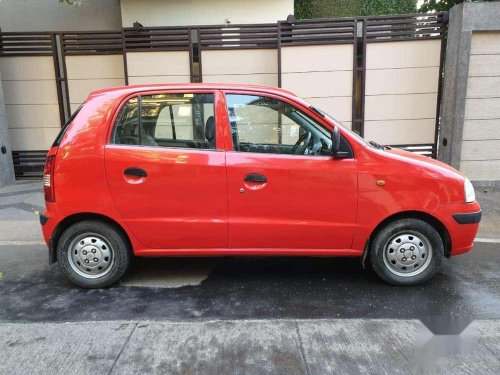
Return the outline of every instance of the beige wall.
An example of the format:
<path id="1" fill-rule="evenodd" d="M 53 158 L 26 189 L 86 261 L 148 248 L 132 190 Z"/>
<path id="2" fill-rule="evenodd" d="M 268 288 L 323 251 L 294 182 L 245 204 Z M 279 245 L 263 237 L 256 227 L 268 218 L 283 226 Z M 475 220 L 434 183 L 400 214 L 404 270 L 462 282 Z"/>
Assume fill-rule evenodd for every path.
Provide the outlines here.
<path id="1" fill-rule="evenodd" d="M 289 0 L 121 0 L 122 25 L 129 28 L 136 20 L 145 26 L 165 26 L 223 24 L 228 20 L 233 24 L 248 23 L 270 23 L 285 19 L 290 14 L 294 14 L 294 0 Z"/>
<path id="2" fill-rule="evenodd" d="M 121 86 L 125 84 L 124 75 L 123 55 L 97 55 L 79 56 L 66 56 L 66 66 L 68 77 L 68 86 L 71 112 L 74 112 L 78 107 L 87 97 L 89 93 L 95 90 L 117 86 Z"/>
<path id="3" fill-rule="evenodd" d="M 300 46 L 282 47 L 281 51 L 282 73 L 282 87 L 292 91 L 312 104 L 316 105 L 349 127 L 351 127 L 352 115 L 353 56 L 353 46 L 346 44 L 336 45 Z"/>
<path id="4" fill-rule="evenodd" d="M 472 32 L 471 50 L 467 88 L 460 169 L 472 180 L 476 181 L 489 180 L 500 180 L 500 32 Z"/>
<path id="5" fill-rule="evenodd" d="M 171 83 L 190 82 L 189 52 L 185 51 L 176 51 L 168 52 L 131 52 L 127 53 L 127 66 L 129 81 L 129 85 L 138 84 Z"/>
<path id="6" fill-rule="evenodd" d="M 203 82 L 245 83 L 273 86 L 278 86 L 278 81 L 277 50 L 271 49 L 245 49 L 233 50 L 206 50 L 202 51 L 202 68 Z"/>
<path id="7" fill-rule="evenodd" d="M 433 143 L 434 140 L 441 44 L 441 40 L 425 40 L 421 41 L 411 41 L 371 43 L 367 43 L 365 101 L 365 138 L 385 144 L 400 144 Z"/>
<path id="8" fill-rule="evenodd" d="M 48 150 L 60 129 L 60 125 L 57 91 L 55 79 L 54 63 L 52 57 L 40 56 L 34 57 L 0 57 L 0 70 L 2 77 L 8 126 L 12 145 L 12 150 L 16 151 L 25 150 Z"/>

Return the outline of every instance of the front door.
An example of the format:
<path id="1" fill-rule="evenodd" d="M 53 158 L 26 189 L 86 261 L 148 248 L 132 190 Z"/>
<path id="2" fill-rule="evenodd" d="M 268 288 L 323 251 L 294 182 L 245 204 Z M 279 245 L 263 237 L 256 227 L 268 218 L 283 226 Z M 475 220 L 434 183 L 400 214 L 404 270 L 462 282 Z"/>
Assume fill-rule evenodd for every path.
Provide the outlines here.
<path id="1" fill-rule="evenodd" d="M 121 216 L 140 242 L 152 249 L 180 249 L 227 248 L 227 208 L 225 154 L 223 147 L 217 147 L 216 120 L 214 112 L 214 93 L 169 93 L 137 96 L 127 101 L 120 111 L 115 123 L 110 143 L 105 149 L 105 165 L 112 197 Z"/>
<path id="2" fill-rule="evenodd" d="M 234 150 L 226 153 L 229 211 L 229 248 L 244 249 L 334 249 L 347 250 L 351 248 L 353 239 L 357 200 L 357 178 L 355 162 L 347 142 L 342 138 L 343 146 L 349 149 L 351 157 L 342 159 L 331 158 L 331 137 L 328 129 L 303 110 L 277 98 L 258 95 L 225 93 Z"/>

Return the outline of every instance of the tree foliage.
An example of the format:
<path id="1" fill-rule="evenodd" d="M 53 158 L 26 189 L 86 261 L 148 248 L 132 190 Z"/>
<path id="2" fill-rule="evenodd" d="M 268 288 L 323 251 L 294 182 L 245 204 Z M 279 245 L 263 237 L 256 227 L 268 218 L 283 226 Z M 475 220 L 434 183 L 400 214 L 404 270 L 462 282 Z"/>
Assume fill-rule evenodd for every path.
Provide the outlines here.
<path id="1" fill-rule="evenodd" d="M 389 14 L 395 14 L 416 13 L 416 8 L 417 0 L 295 0 L 295 16 L 300 19 L 309 18 L 321 18 L 344 17 L 363 16 Z"/>
<path id="2" fill-rule="evenodd" d="M 454 6 L 461 3 L 466 2 L 489 1 L 494 1 L 492 0 L 423 0 L 423 4 L 419 8 L 419 12 L 424 12 L 424 13 L 428 12 L 439 11 L 448 11 Z"/>

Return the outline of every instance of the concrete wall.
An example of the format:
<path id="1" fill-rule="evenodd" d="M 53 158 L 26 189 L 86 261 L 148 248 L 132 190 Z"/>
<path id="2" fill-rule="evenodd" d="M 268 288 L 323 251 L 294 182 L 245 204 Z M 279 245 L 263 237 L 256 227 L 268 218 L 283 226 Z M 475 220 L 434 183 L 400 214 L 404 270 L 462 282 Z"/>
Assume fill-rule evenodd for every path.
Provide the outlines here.
<path id="1" fill-rule="evenodd" d="M 463 172 L 475 180 L 500 180 L 500 31 L 494 32 L 473 32 L 472 35 L 466 98 L 464 122 L 462 141 L 462 150 L 460 158 L 460 167 Z"/>
<path id="2" fill-rule="evenodd" d="M 120 0 L 83 0 L 80 6 L 69 5 L 65 3 L 61 3 L 57 0 L 0 0 L 0 26 L 3 32 L 52 31 L 72 31 L 95 30 L 118 30 L 121 28 L 120 8 Z"/>
<path id="3" fill-rule="evenodd" d="M 368 140 L 373 140 L 383 144 L 398 145 L 421 143 L 434 144 L 438 85 L 441 50 L 441 40 L 421 40 L 423 41 L 369 42 L 366 47 L 366 63 L 365 132 L 364 136 Z"/>
<path id="4" fill-rule="evenodd" d="M 272 86 L 278 86 L 278 64 L 277 50 L 273 49 L 243 49 L 241 50 L 206 50 L 202 51 L 202 66 L 203 82 L 226 82 L 239 83 L 258 84 Z"/>
<path id="5" fill-rule="evenodd" d="M 464 172 L 472 180 L 481 184 L 490 181 L 500 181 L 500 2 L 491 3 L 465 3 L 455 7 L 451 10 L 445 72 L 442 113 L 442 126 L 440 140 L 439 158 Z"/>
<path id="6" fill-rule="evenodd" d="M 145 26 L 165 26 L 219 24 L 224 24 L 228 19 L 232 24 L 247 23 L 268 23 L 285 19 L 290 14 L 294 14 L 294 0 L 288 0 L 121 0 L 121 9 L 123 26 L 130 27 L 136 20 Z"/>
<path id="7" fill-rule="evenodd" d="M 282 73 L 282 87 L 294 92 L 312 104 L 316 105 L 333 116 L 347 126 L 351 128 L 352 118 L 353 56 L 353 44 L 340 44 L 334 45 L 300 46 L 282 47 L 281 53 Z"/>
<path id="8" fill-rule="evenodd" d="M 90 92 L 99 89 L 125 85 L 123 55 L 78 55 L 76 56 L 66 56 L 66 64 L 68 79 L 68 86 L 71 114 L 84 102 Z M 92 66 L 92 69 L 87 68 Z"/>
<path id="9" fill-rule="evenodd" d="M 2 85 L 1 72 L 0 75 L 0 187 L 10 184 L 14 182 L 14 173 L 12 155 L 12 149 L 11 149 L 9 133 L 7 127 L 7 122 Z"/>
<path id="10" fill-rule="evenodd" d="M 11 56 L 0 58 L 0 71 L 2 75 L 4 97 L 8 123 L 13 151 L 19 151 L 48 150 L 59 131 L 61 126 L 59 115 L 59 108 L 53 58 L 49 56 Z"/>

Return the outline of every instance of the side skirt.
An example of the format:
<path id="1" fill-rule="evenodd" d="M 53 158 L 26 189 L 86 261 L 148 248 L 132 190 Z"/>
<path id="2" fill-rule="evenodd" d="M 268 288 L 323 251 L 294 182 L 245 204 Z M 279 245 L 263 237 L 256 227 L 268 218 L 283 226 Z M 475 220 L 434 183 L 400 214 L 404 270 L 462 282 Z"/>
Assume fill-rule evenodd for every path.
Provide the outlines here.
<path id="1" fill-rule="evenodd" d="M 260 249 L 262 248 L 238 249 L 216 248 L 214 249 L 150 249 L 138 250 L 134 252 L 136 256 L 152 257 L 171 256 L 187 257 L 192 256 L 277 256 L 321 256 L 358 257 L 362 256 L 363 252 L 362 250 L 343 249 Z"/>

